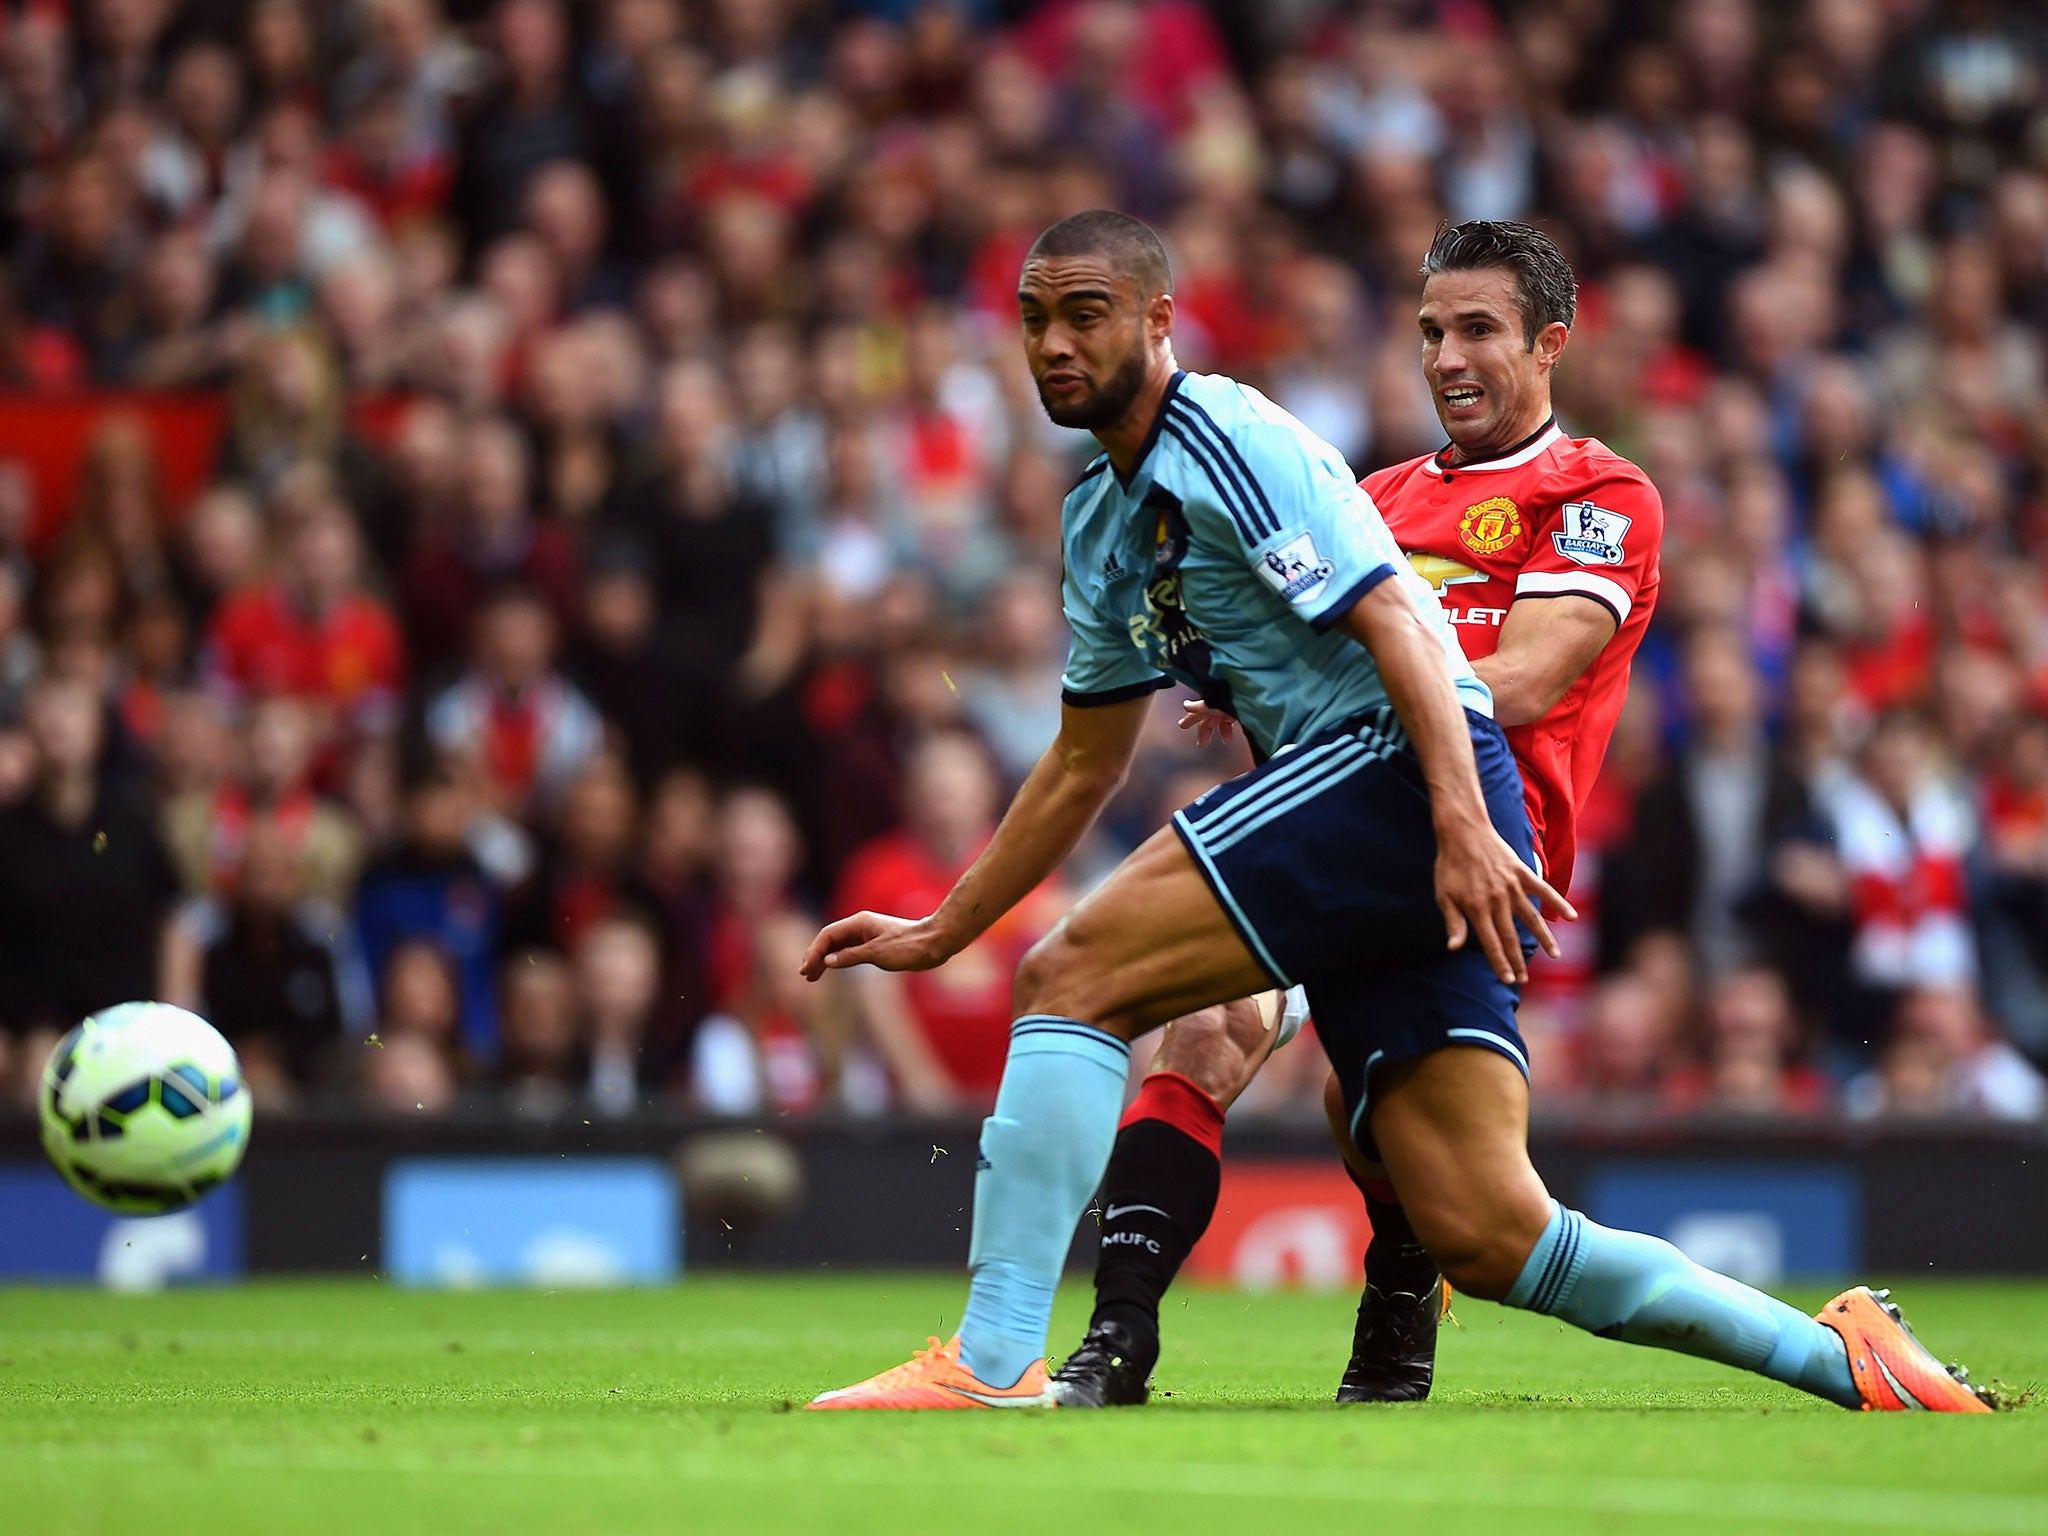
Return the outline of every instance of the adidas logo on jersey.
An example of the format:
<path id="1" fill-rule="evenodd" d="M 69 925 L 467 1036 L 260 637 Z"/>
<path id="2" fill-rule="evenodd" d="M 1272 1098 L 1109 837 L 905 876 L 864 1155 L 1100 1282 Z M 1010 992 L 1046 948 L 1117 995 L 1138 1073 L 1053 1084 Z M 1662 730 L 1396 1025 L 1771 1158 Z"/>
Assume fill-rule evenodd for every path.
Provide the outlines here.
<path id="1" fill-rule="evenodd" d="M 1129 574 L 1127 570 L 1121 563 L 1116 554 L 1112 552 L 1105 559 L 1103 563 L 1103 573 L 1106 578 L 1113 580 L 1121 579 Z"/>

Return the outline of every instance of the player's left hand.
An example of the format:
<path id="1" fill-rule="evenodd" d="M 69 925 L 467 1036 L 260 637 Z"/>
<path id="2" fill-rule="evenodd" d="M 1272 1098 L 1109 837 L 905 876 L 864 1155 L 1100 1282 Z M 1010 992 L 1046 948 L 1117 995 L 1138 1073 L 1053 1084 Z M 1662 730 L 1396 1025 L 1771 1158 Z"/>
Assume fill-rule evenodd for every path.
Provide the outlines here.
<path id="1" fill-rule="evenodd" d="M 1529 976 L 1515 920 L 1525 923 L 1549 956 L 1557 959 L 1561 950 L 1537 905 L 1538 901 L 1565 919 L 1578 916 L 1566 899 L 1546 883 L 1487 822 L 1476 822 L 1449 830 L 1438 827 L 1439 850 L 1435 873 L 1437 898 L 1448 931 L 1448 949 L 1456 951 L 1475 938 L 1502 981 L 1525 985 Z"/>

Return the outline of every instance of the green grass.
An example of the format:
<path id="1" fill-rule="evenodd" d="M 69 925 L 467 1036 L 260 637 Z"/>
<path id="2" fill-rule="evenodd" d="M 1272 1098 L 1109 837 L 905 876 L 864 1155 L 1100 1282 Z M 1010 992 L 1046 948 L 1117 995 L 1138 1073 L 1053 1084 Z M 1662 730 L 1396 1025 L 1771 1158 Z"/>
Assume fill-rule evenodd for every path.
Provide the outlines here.
<path id="1" fill-rule="evenodd" d="M 1466 1300 L 1442 1341 L 1438 1392 L 1429 1405 L 1339 1410 L 1325 1402 L 1349 1328 L 1347 1297 L 1193 1291 L 1170 1302 L 1161 1398 L 1150 1409 L 1103 1413 L 801 1414 L 786 1409 L 903 1358 L 930 1333 L 950 1333 L 964 1287 L 951 1278 L 751 1278 L 705 1279 L 660 1292 L 422 1294 L 362 1283 L 274 1284 L 146 1297 L 0 1289 L 0 1533 L 292 1533 L 957 1532 L 1221 1531 L 1620 1532 L 1934 1531 L 2048 1533 L 2048 1413 L 2032 1406 L 1994 1418 L 1852 1415 L 1713 1365 L 1588 1339 L 1549 1321 Z M 1934 1346 L 2016 1386 L 2048 1382 L 2048 1286 L 1914 1282 L 1900 1297 Z M 1076 1338 L 1086 1296 L 1072 1287 L 1063 1296 L 1054 1339 Z"/>

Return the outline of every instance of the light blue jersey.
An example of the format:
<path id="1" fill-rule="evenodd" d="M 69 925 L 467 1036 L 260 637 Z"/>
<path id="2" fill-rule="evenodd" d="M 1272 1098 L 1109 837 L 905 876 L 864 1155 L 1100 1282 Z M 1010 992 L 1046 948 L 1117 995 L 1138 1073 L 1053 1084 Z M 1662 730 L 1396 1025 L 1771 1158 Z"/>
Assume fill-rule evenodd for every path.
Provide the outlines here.
<path id="1" fill-rule="evenodd" d="M 1398 580 L 1441 645 L 1463 704 L 1491 717 L 1491 694 L 1473 672 L 1428 585 L 1415 572 L 1341 455 L 1257 391 L 1224 376 L 1181 373 L 1170 384 L 1149 443 L 1127 485 L 1101 455 L 1066 498 L 1063 509 L 1064 605 L 1073 639 L 1063 684 L 1067 702 L 1084 707 L 1132 698 L 1179 681 L 1237 717 L 1262 758 L 1391 703 L 1370 652 L 1332 626 L 1381 580 Z"/>

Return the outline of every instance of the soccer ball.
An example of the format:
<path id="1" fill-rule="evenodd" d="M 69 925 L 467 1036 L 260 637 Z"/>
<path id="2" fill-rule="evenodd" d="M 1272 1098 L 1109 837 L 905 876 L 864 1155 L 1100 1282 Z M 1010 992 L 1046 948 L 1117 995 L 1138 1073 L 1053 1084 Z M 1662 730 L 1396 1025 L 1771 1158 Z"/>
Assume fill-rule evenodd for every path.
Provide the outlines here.
<path id="1" fill-rule="evenodd" d="M 60 1173 L 81 1195 L 108 1209 L 131 1215 L 159 1214 L 183 1208 L 234 1174 L 249 1140 L 252 1105 L 233 1048 L 207 1021 L 185 1010 L 158 1002 L 132 1002 L 108 1008 L 85 1019 L 59 1042 L 44 1070 L 39 1098 L 43 1145 Z"/>

